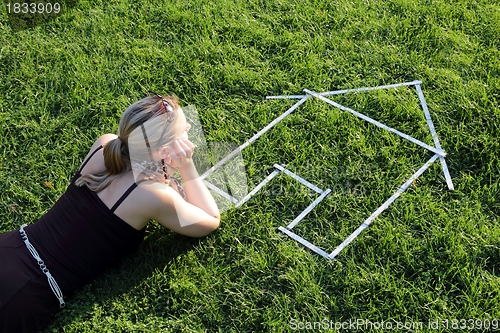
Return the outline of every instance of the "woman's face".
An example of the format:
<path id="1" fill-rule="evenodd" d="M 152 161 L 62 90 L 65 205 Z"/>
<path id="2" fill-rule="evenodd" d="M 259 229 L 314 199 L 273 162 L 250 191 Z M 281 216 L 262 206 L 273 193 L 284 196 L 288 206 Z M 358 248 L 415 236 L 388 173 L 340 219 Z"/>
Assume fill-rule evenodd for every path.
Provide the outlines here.
<path id="1" fill-rule="evenodd" d="M 181 118 L 179 122 L 179 132 L 176 133 L 182 132 L 181 133 L 183 134 L 180 135 L 179 139 L 188 139 L 188 134 L 190 127 L 191 129 L 191 124 L 187 122 L 185 115 L 182 109 L 180 107 L 177 112 L 179 112 L 179 117 Z"/>
<path id="2" fill-rule="evenodd" d="M 181 136 L 182 139 L 186 139 L 187 141 L 188 137 L 188 133 L 191 127 L 191 124 L 186 121 L 186 125 L 185 128 L 186 128 L 182 135 Z"/>
<path id="3" fill-rule="evenodd" d="M 174 136 L 175 140 L 181 139 L 188 140 L 188 133 L 191 127 L 191 124 L 187 122 L 186 118 L 181 108 L 176 111 L 179 112 L 178 118 L 175 122 L 175 128 L 170 129 L 175 132 Z M 169 144 L 165 144 L 158 148 L 153 154 L 155 160 L 159 160 L 165 158 L 165 155 L 169 148 Z"/>

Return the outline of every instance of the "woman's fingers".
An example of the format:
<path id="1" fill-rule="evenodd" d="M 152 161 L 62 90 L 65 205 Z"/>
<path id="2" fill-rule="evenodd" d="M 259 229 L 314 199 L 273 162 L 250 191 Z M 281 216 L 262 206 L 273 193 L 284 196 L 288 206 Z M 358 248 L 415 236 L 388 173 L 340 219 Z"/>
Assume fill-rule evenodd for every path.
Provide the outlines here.
<path id="1" fill-rule="evenodd" d="M 180 141 L 181 140 L 176 140 L 170 145 L 171 149 L 178 157 L 182 157 L 187 156 L 188 152 L 184 149 Z"/>
<path id="2" fill-rule="evenodd" d="M 183 165 L 188 162 L 191 158 L 193 154 L 194 149 L 194 145 L 188 140 L 184 139 L 178 139 L 173 142 L 169 147 L 168 152 L 170 164 L 177 167 Z"/>
<path id="3" fill-rule="evenodd" d="M 186 154 L 187 158 L 191 158 L 193 154 L 194 146 L 191 142 L 187 140 L 181 139 L 182 140 L 178 140 L 178 143 L 181 148 L 182 149 L 183 149 Z"/>

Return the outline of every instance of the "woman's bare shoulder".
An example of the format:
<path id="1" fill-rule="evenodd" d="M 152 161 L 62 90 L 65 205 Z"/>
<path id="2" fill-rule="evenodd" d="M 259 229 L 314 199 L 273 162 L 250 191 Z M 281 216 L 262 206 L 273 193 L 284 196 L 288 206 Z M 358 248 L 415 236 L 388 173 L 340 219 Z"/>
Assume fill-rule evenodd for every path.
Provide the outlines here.
<path id="1" fill-rule="evenodd" d="M 115 134 L 107 133 L 109 134 L 104 134 L 99 137 L 94 143 L 92 148 L 96 147 L 95 148 L 99 147 L 100 145 L 105 146 L 108 142 L 113 140 L 117 138 L 118 136 Z M 91 149 L 91 150 L 92 151 L 94 149 Z"/>
<path id="2" fill-rule="evenodd" d="M 103 146 L 104 147 L 108 142 L 117 138 L 117 135 L 115 134 L 107 133 L 109 134 L 104 134 L 97 138 L 89 150 L 87 156 L 89 156 L 94 151 L 101 146 Z"/>
<path id="3" fill-rule="evenodd" d="M 86 156 L 83 161 L 87 161 L 96 150 L 100 147 L 104 147 L 109 141 L 113 140 L 118 137 L 117 136 L 116 134 L 105 134 L 98 137 L 89 150 Z M 88 169 L 92 169 L 95 173 L 95 169 L 99 169 L 102 168 L 101 163 L 103 167 L 103 160 L 102 158 L 98 159 L 99 160 L 97 168 L 95 167 L 91 167 L 87 168 L 87 166 L 84 168 Z M 95 163 L 90 163 L 91 166 Z"/>

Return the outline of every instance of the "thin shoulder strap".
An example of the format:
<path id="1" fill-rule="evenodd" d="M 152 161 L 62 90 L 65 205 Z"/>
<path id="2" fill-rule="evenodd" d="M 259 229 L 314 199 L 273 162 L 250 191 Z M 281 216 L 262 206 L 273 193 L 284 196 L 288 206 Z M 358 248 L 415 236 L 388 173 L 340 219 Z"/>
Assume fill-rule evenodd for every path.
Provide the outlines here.
<path id="1" fill-rule="evenodd" d="M 79 170 L 80 173 L 81 171 L 92 157 L 94 156 L 96 152 L 103 148 L 103 146 L 101 145 L 96 149 L 91 153 L 91 154 L 83 163 Z"/>
<path id="2" fill-rule="evenodd" d="M 139 184 L 146 180 L 142 179 L 144 180 L 139 180 L 139 181 L 132 184 L 127 190 L 118 200 L 112 207 L 110 210 L 113 213 L 119 206 L 127 197 L 138 185 Z"/>

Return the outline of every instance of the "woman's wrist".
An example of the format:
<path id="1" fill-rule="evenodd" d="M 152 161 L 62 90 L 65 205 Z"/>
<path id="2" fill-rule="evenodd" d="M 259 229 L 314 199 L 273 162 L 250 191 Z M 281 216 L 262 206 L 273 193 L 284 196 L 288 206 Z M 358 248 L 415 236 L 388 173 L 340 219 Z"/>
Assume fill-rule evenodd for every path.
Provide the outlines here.
<path id="1" fill-rule="evenodd" d="M 189 160 L 189 161 L 181 166 L 178 167 L 178 170 L 184 182 L 186 182 L 195 179 L 199 177 L 198 173 L 192 159 Z"/>

